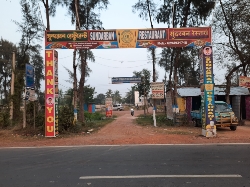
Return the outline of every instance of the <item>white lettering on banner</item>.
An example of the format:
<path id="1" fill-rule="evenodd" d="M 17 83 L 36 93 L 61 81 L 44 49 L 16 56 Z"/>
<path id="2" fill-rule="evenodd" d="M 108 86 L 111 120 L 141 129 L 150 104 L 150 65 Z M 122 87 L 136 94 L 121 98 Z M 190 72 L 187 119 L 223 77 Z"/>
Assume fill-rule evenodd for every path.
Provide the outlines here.
<path id="1" fill-rule="evenodd" d="M 187 45 L 189 43 L 186 41 L 171 41 L 166 43 L 168 44 L 166 45 L 178 45 L 183 44 Z"/>
<path id="2" fill-rule="evenodd" d="M 139 30 L 138 40 L 161 40 L 166 39 L 166 30 Z"/>
<path id="3" fill-rule="evenodd" d="M 111 32 L 90 32 L 90 40 L 93 41 L 114 41 L 115 39 L 115 32 L 113 31 Z"/>

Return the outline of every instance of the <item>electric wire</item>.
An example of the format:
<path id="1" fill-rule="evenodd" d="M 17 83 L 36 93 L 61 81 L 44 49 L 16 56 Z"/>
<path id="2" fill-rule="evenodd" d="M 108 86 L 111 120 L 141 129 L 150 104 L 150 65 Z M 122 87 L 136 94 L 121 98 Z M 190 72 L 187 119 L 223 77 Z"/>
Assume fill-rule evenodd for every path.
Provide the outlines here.
<path id="1" fill-rule="evenodd" d="M 96 58 L 96 57 L 101 59 L 106 60 L 120 62 L 124 62 L 124 63 L 129 62 L 133 62 L 146 61 L 151 60 L 153 59 L 149 59 L 145 60 L 146 59 L 142 60 L 127 60 L 129 61 L 119 60 L 111 59 L 100 57 L 95 55 L 94 57 Z M 73 57 L 73 55 L 71 55 L 67 56 L 58 58 L 59 59 L 63 59 L 71 57 Z"/>

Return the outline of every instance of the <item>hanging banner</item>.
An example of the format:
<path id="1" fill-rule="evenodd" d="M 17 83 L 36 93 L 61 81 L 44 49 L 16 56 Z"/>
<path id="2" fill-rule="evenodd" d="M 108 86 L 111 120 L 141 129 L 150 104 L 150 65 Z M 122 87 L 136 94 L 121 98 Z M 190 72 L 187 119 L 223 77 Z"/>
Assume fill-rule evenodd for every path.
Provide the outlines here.
<path id="1" fill-rule="evenodd" d="M 26 87 L 34 87 L 34 67 L 32 65 L 28 64 L 27 63 L 25 69 L 25 73 L 26 77 L 25 75 L 26 79 Z"/>
<path id="2" fill-rule="evenodd" d="M 151 84 L 152 95 L 151 98 L 154 99 L 164 99 L 164 83 L 162 82 L 153 82 L 149 83 Z"/>
<path id="3" fill-rule="evenodd" d="M 45 137 L 55 137 L 56 133 L 55 135 L 55 84 L 54 75 L 55 77 L 54 68 L 54 50 L 45 50 Z"/>
<path id="4" fill-rule="evenodd" d="M 36 99 L 35 91 L 34 87 L 26 87 L 25 89 L 24 98 L 22 99 L 29 101 L 35 101 Z"/>
<path id="5" fill-rule="evenodd" d="M 250 88 L 250 77 L 240 76 L 239 77 L 239 86 L 247 88 Z"/>
<path id="6" fill-rule="evenodd" d="M 189 47 L 198 46 L 211 45 L 211 27 L 191 27 L 187 28 L 166 28 L 144 29 L 134 29 L 100 30 L 86 30 L 54 31 L 45 31 L 45 48 L 48 49 L 102 49 L 125 48 L 153 48 L 176 47 Z"/>
<path id="7" fill-rule="evenodd" d="M 112 84 L 116 84 L 127 83 L 141 83 L 141 77 L 112 77 L 111 82 L 112 80 Z"/>

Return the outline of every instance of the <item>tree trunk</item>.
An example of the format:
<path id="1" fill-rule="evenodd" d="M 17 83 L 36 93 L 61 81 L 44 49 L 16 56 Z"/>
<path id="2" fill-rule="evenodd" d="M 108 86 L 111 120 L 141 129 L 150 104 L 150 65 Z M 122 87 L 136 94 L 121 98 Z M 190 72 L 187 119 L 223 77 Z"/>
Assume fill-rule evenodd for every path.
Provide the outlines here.
<path id="1" fill-rule="evenodd" d="M 73 100 L 74 102 L 73 105 L 75 111 L 77 107 L 77 77 L 76 70 L 77 66 L 75 62 L 76 60 L 76 50 L 74 50 L 73 55 L 73 74 L 74 78 L 73 89 L 73 95 L 74 99 Z"/>
<path id="2" fill-rule="evenodd" d="M 48 30 L 49 32 L 50 28 L 49 14 L 49 4 L 48 0 L 46 0 L 46 4 L 44 0 L 41 1 L 43 2 L 46 12 L 46 19 L 47 25 L 46 30 Z"/>
<path id="3" fill-rule="evenodd" d="M 156 82 L 156 78 L 155 65 L 155 48 L 153 48 L 151 52 L 152 56 L 153 68 L 153 82 Z M 147 0 L 147 7 L 149 15 L 149 17 L 152 30 L 153 29 L 153 25 L 152 21 L 150 8 L 149 4 L 149 0 Z M 153 104 L 155 108 L 156 106 L 156 101 L 157 100 L 153 99 Z"/>
<path id="4" fill-rule="evenodd" d="M 147 0 L 147 5 L 149 16 L 151 27 L 152 29 L 153 27 L 151 15 L 149 3 L 149 0 Z"/>
<path id="5" fill-rule="evenodd" d="M 226 78 L 226 86 L 225 95 L 226 103 L 230 104 L 230 95 L 228 94 L 230 94 L 231 80 L 231 75 L 227 75 Z"/>
<path id="6" fill-rule="evenodd" d="M 172 102 L 172 106 L 174 103 L 174 99 L 172 90 L 173 86 L 172 83 L 172 79 L 173 65 L 175 50 L 174 48 L 171 55 L 171 62 L 169 63 L 171 63 L 170 67 L 169 80 L 169 87 L 171 95 Z"/>
<path id="7" fill-rule="evenodd" d="M 179 66 L 179 59 L 181 52 L 181 48 L 178 48 L 177 51 L 176 58 L 175 56 L 174 69 L 174 103 L 177 104 L 177 80 L 178 82 L 177 74 L 177 70 Z M 183 25 L 182 23 L 181 27 L 186 27 L 187 23 L 187 20 L 191 4 L 191 0 L 187 0 L 186 5 L 185 11 L 184 14 Z"/>
<path id="8" fill-rule="evenodd" d="M 244 64 L 243 67 L 243 75 L 246 76 L 247 76 L 246 66 L 248 65 Z"/>
<path id="9" fill-rule="evenodd" d="M 156 76 L 155 63 L 155 50 L 153 47 L 152 51 L 152 55 L 153 69 L 153 82 L 156 82 Z M 153 99 L 153 104 L 155 108 L 156 106 L 156 101 L 157 100 Z"/>
<path id="10" fill-rule="evenodd" d="M 181 49 L 177 49 L 177 52 L 174 63 L 174 104 L 178 105 L 177 104 L 177 86 L 178 80 L 177 73 L 179 72 L 177 72 L 179 64 L 179 57 L 181 53 Z"/>
<path id="11" fill-rule="evenodd" d="M 7 91 L 7 74 L 5 74 L 4 79 L 4 85 L 3 83 L 4 87 L 4 91 L 5 103 L 7 103 L 9 99 L 8 95 L 9 95 Z"/>
<path id="12" fill-rule="evenodd" d="M 87 62 L 86 64 L 87 54 L 87 50 L 84 50 L 84 53 L 83 50 L 80 50 L 81 66 L 81 76 L 79 86 L 79 120 L 83 123 L 85 122 L 84 111 L 84 88 L 85 80 L 86 66 Z"/>

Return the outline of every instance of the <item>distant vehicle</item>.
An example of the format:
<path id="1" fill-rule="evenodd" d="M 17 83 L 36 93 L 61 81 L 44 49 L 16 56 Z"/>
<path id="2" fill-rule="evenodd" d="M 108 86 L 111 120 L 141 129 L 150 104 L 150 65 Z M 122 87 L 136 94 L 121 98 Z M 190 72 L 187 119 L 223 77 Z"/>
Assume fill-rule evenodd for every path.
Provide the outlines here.
<path id="1" fill-rule="evenodd" d="M 235 131 L 237 128 L 238 124 L 238 120 L 231 108 L 226 102 L 220 101 L 215 101 L 215 115 L 216 123 L 215 123 L 217 127 L 230 127 L 231 130 Z M 195 111 L 191 111 L 191 115 L 193 122 L 195 125 L 196 126 L 201 126 L 201 114 L 200 110 L 193 110 Z"/>
<path id="2" fill-rule="evenodd" d="M 131 112 L 132 117 L 134 115 L 134 111 L 132 107 Z"/>
<path id="3" fill-rule="evenodd" d="M 122 104 L 114 104 L 113 107 L 113 111 L 121 111 L 125 109 L 123 107 Z"/>

